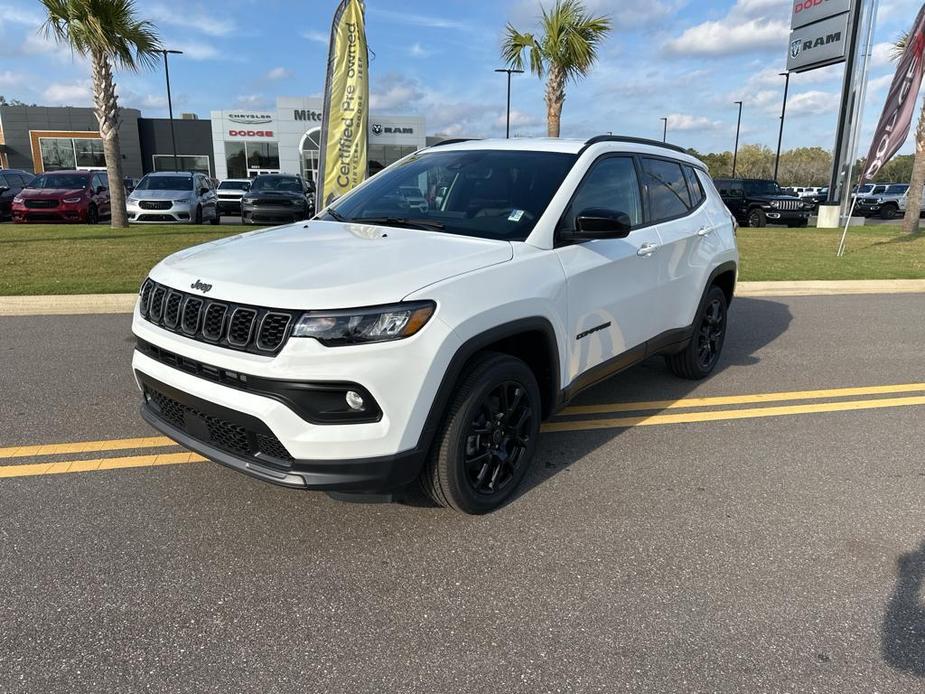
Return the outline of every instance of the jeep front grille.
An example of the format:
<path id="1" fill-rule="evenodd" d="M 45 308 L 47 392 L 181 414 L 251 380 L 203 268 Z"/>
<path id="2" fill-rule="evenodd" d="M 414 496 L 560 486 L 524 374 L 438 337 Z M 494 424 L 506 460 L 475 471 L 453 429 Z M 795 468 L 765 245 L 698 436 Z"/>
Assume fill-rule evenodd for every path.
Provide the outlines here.
<path id="1" fill-rule="evenodd" d="M 803 209 L 803 202 L 796 200 L 780 200 L 778 205 L 778 209 L 786 211 L 792 211 L 799 210 Z"/>
<path id="2" fill-rule="evenodd" d="M 139 311 L 144 319 L 160 327 L 196 340 L 257 354 L 274 355 L 280 351 L 291 333 L 292 327 L 301 312 L 249 306 L 221 301 L 211 301 L 207 298 L 169 288 L 148 279 L 141 288 Z"/>

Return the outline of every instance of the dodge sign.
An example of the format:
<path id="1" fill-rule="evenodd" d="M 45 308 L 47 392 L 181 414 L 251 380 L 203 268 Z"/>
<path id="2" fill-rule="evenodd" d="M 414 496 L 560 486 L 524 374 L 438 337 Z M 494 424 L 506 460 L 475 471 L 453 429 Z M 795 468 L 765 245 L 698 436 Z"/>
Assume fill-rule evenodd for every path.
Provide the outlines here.
<path id="1" fill-rule="evenodd" d="M 820 21 L 851 10 L 852 0 L 793 0 L 791 29 L 798 29 L 814 22 Z"/>

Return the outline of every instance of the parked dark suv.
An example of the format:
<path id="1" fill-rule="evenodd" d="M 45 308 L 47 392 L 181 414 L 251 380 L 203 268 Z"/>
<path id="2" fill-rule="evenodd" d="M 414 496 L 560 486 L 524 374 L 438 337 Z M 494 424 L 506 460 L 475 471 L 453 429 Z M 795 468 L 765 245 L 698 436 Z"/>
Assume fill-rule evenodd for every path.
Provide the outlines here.
<path id="1" fill-rule="evenodd" d="M 25 171 L 14 169 L 0 169 L 0 220 L 11 218 L 12 214 L 12 201 L 28 183 L 32 181 L 34 177 L 32 174 Z"/>
<path id="2" fill-rule="evenodd" d="M 774 180 L 734 178 L 716 178 L 715 182 L 724 203 L 743 226 L 764 227 L 768 224 L 785 224 L 790 227 L 805 227 L 814 206 L 812 202 L 784 193 Z"/>
<path id="3" fill-rule="evenodd" d="M 243 224 L 266 223 L 274 223 L 278 224 L 297 221 L 309 218 L 314 214 L 314 188 L 299 175 L 281 174 L 264 174 L 256 177 L 251 184 L 250 188 L 241 199 L 241 214 Z"/>

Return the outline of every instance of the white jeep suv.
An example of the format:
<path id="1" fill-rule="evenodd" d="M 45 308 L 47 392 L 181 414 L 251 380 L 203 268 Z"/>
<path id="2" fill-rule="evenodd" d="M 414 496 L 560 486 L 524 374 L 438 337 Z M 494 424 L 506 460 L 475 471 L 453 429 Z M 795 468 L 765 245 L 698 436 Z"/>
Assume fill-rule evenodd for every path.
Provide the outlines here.
<path id="1" fill-rule="evenodd" d="M 205 457 L 261 479 L 286 486 L 344 493 L 391 494 L 418 480 L 436 503 L 468 513 L 491 512 L 509 497 L 526 474 L 538 444 L 540 424 L 582 390 L 653 355 L 665 355 L 670 369 L 683 378 L 700 379 L 712 372 L 721 354 L 737 275 L 735 223 L 719 196 L 704 165 L 679 149 L 639 139 L 604 136 L 587 141 L 549 140 L 452 141 L 409 155 L 332 204 L 312 220 L 226 238 L 176 253 L 155 266 L 141 288 L 133 328 L 138 341 L 132 365 L 143 396 L 142 414 L 153 427 Z M 421 193 L 409 204 L 411 186 Z"/>

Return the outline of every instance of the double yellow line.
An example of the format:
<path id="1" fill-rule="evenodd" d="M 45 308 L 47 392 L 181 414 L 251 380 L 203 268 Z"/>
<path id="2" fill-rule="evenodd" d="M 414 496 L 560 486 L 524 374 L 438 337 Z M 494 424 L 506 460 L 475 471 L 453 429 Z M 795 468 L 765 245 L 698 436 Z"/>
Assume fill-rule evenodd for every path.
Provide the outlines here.
<path id="1" fill-rule="evenodd" d="M 925 405 L 925 383 L 899 385 L 784 392 L 640 402 L 627 402 L 565 408 L 553 421 L 543 425 L 542 431 L 548 433 L 733 420 L 917 406 Z M 183 464 L 203 462 L 205 458 L 187 451 L 173 451 L 139 455 L 0 465 L 0 478 L 22 477 Z M 22 446 L 0 448 L 0 460 L 6 460 L 89 454 L 180 447 L 165 436 L 125 439 Z"/>

